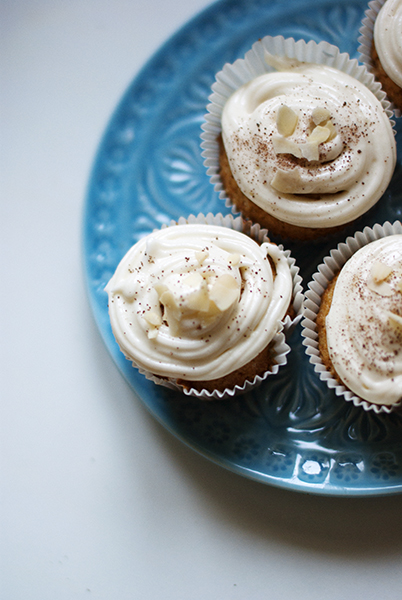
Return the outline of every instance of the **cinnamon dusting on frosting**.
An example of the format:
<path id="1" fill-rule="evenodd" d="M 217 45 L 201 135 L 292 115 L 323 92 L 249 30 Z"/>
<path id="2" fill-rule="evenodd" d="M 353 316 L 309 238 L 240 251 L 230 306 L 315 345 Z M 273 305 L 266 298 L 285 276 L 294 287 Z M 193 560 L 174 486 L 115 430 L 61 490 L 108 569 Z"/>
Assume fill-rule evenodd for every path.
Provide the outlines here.
<path id="1" fill-rule="evenodd" d="M 402 235 L 392 235 L 368 244 L 355 253 L 343 267 L 337 279 L 329 312 L 326 318 L 326 331 L 328 351 L 334 370 L 347 387 L 360 397 L 372 403 L 392 405 L 402 399 L 402 296 L 400 292 L 402 277 Z"/>
<path id="2" fill-rule="evenodd" d="M 227 101 L 222 114 L 222 137 L 233 176 L 242 192 L 258 206 L 282 221 L 302 227 L 332 227 L 351 221 L 368 210 L 384 192 L 392 175 L 396 159 L 395 141 L 390 122 L 380 103 L 366 87 L 350 76 L 330 67 L 305 64 L 297 64 L 286 71 L 266 73 L 239 88 Z"/>
<path id="3" fill-rule="evenodd" d="M 188 224 L 169 227 L 153 233 L 134 245 L 122 260 L 106 289 L 109 295 L 109 311 L 113 332 L 124 354 L 138 366 L 158 376 L 195 381 L 200 380 L 207 381 L 222 377 L 252 360 L 267 346 L 281 327 L 281 321 L 288 310 L 292 294 L 292 279 L 287 258 L 277 245 L 266 242 L 260 245 L 247 236 L 229 228 L 203 224 Z"/>

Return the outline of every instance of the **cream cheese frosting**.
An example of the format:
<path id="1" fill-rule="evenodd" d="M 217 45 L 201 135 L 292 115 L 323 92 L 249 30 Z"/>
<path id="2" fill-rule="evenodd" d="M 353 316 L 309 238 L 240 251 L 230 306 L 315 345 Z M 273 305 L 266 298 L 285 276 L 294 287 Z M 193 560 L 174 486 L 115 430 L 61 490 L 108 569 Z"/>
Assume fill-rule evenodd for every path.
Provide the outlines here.
<path id="1" fill-rule="evenodd" d="M 387 74 L 398 86 L 402 88 L 402 0 L 386 0 L 378 14 L 374 26 L 374 42 L 376 50 L 382 66 Z"/>
<path id="2" fill-rule="evenodd" d="M 341 270 L 337 279 L 330 309 L 326 319 L 326 332 L 329 355 L 336 372 L 347 387 L 358 396 L 374 404 L 383 405 L 392 405 L 402 399 L 402 235 L 396 234 L 380 239 L 362 247 L 346 263 Z"/>
<path id="3" fill-rule="evenodd" d="M 138 367 L 160 377 L 198 381 L 207 381 L 222 377 L 248 363 L 268 345 L 280 328 L 292 299 L 292 277 L 286 256 L 278 246 L 267 242 L 260 245 L 248 236 L 230 228 L 206 224 L 182 224 L 168 227 L 155 232 L 138 241 L 122 259 L 106 288 L 109 298 L 109 312 L 113 333 L 123 353 Z"/>
<path id="4" fill-rule="evenodd" d="M 316 228 L 339 226 L 351 222 L 371 208 L 385 192 L 393 173 L 396 160 L 396 146 L 391 123 L 380 102 L 368 88 L 353 77 L 333 67 L 288 61 L 274 66 L 283 69 L 258 76 L 235 91 L 226 102 L 222 115 L 222 137 L 233 176 L 242 192 L 257 205 L 271 215 L 284 222 L 303 227 Z"/>

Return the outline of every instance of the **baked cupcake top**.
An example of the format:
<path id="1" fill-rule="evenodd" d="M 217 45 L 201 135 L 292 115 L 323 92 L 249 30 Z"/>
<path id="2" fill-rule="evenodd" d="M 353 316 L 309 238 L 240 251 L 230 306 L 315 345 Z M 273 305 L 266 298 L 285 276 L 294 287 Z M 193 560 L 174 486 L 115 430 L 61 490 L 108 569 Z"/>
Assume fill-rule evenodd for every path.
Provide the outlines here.
<path id="1" fill-rule="evenodd" d="M 195 381 L 208 381 L 222 377 L 248 363 L 268 345 L 280 328 L 292 299 L 292 277 L 286 255 L 278 246 L 267 242 L 260 245 L 247 235 L 226 227 L 206 224 L 179 224 L 156 231 L 136 243 L 123 258 L 105 289 L 109 296 L 109 314 L 114 335 L 123 353 L 139 367 L 157 376 Z"/>
<path id="2" fill-rule="evenodd" d="M 393 173 L 396 160 L 396 147 L 392 125 L 380 102 L 366 86 L 353 77 L 333 67 L 299 62 L 284 58 L 277 59 L 267 53 L 266 61 L 277 70 L 261 75 L 242 86 L 232 94 L 224 106 L 222 116 L 222 137 L 233 176 L 242 192 L 259 207 L 283 222 L 303 227 L 335 227 L 351 222 L 371 208 L 385 192 Z"/>
<path id="3" fill-rule="evenodd" d="M 374 44 L 383 69 L 387 74 L 398 86 L 402 88 L 402 0 L 386 0 L 378 14 L 374 26 Z"/>
<path id="4" fill-rule="evenodd" d="M 336 372 L 347 387 L 359 397 L 371 403 L 381 405 L 392 405 L 402 399 L 402 235 L 390 235 L 364 246 L 349 259 L 339 273 L 335 287 L 330 310 L 326 319 L 326 331 L 329 356 Z"/>

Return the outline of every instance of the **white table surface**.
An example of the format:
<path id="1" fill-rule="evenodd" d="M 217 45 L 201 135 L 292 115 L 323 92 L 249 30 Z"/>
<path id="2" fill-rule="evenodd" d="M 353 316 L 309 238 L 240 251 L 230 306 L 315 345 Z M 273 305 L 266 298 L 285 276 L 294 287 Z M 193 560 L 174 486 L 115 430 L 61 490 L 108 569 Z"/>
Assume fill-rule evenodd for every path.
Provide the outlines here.
<path id="1" fill-rule="evenodd" d="M 154 51 L 181 25 L 207 5 L 206 0 L 2 0 L 0 17 L 1 77 L 1 256 L 2 280 L 1 517 L 1 564 L 0 597 L 5 600 L 263 600 L 340 600 L 347 599 L 382 600 L 402 598 L 402 497 L 357 499 L 319 497 L 289 492 L 252 482 L 216 466 L 183 445 L 160 426 L 135 398 L 112 362 L 96 329 L 85 294 L 81 256 L 81 224 L 86 185 L 97 145 L 113 109 L 133 77 Z"/>

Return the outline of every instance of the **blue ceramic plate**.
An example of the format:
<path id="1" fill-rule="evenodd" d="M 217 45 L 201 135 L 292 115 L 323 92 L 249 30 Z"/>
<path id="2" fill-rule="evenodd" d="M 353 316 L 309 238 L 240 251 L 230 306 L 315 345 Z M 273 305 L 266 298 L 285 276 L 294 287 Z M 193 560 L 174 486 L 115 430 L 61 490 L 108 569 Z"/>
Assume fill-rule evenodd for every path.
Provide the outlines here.
<path id="1" fill-rule="evenodd" d="M 285 488 L 319 494 L 366 496 L 402 492 L 402 416 L 395 414 L 380 416 L 360 410 L 338 398 L 321 383 L 305 355 L 299 328 L 293 334 L 288 365 L 261 387 L 231 402 L 200 402 L 155 385 L 140 375 L 122 355 L 113 338 L 108 319 L 106 294 L 103 289 L 123 255 L 139 238 L 173 219 L 191 214 L 229 211 L 214 191 L 206 174 L 200 150 L 201 125 L 214 76 L 224 64 L 243 56 L 257 38 L 270 35 L 329 41 L 356 58 L 358 30 L 366 7 L 365 0 L 273 0 L 224 0 L 212 5 L 178 32 L 151 58 L 124 95 L 107 128 L 98 152 L 89 185 L 84 222 L 86 275 L 91 305 L 102 336 L 113 358 L 135 394 L 164 426 L 185 443 L 218 464 L 250 478 Z M 397 169 L 381 205 L 359 222 L 356 228 L 402 217 L 402 173 L 400 153 Z M 306 283 L 330 246 L 293 244 L 291 248 Z M 396 137 L 402 149 L 401 124 Z"/>

